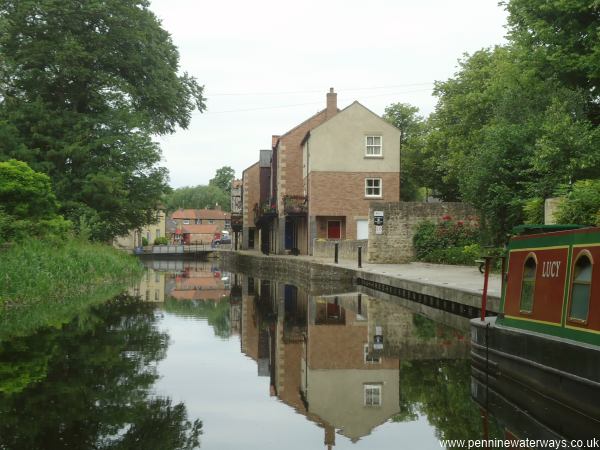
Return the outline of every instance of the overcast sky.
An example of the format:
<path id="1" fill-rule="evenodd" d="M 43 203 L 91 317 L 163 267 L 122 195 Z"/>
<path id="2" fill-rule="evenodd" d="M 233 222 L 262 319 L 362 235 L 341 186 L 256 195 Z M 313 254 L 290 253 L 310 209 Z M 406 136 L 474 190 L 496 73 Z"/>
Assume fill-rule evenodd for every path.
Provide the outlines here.
<path id="1" fill-rule="evenodd" d="M 504 42 L 506 13 L 494 0 L 305 0 L 292 2 L 285 0 L 151 0 L 151 7 L 179 49 L 181 69 L 196 77 L 205 88 L 207 112 L 195 113 L 188 129 L 160 139 L 165 167 L 169 168 L 172 187 L 206 184 L 220 166 L 230 165 L 239 177 L 244 169 L 258 160 L 258 150 L 270 147 L 271 135 L 284 133 L 325 107 L 325 94 L 332 86 L 338 94 L 338 107 L 343 108 L 355 100 L 381 115 L 388 104 L 405 101 L 418 107 L 425 116 L 434 109 L 436 100 L 431 94 L 434 80 L 446 80 L 455 73 L 458 59 L 464 54 Z"/>

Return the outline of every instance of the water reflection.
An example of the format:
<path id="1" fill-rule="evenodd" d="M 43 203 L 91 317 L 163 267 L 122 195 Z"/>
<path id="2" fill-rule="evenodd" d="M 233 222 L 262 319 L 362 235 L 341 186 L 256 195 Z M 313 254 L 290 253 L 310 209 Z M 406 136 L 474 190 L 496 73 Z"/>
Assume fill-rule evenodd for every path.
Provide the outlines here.
<path id="1" fill-rule="evenodd" d="M 33 336 L 0 343 L 0 449 L 119 448 L 188 449 L 198 445 L 201 431 L 203 448 L 359 448 L 439 448 L 438 439 L 474 439 L 484 433 L 479 408 L 470 398 L 469 383 L 468 339 L 465 333 L 430 320 L 393 301 L 385 301 L 366 294 L 313 295 L 291 284 L 222 271 L 214 262 L 150 261 L 142 280 L 125 295 L 80 316 L 62 330 L 43 330 Z"/>
<path id="2" fill-rule="evenodd" d="M 94 308 L 60 330 L 52 329 L 42 330 L 32 336 L 5 341 L 0 346 L 0 449 L 86 449 L 90 448 L 123 449 L 155 448 L 190 449 L 198 447 L 202 424 L 199 420 L 188 420 L 184 403 L 174 404 L 169 398 L 151 395 L 151 388 L 158 377 L 156 363 L 165 357 L 169 342 L 169 336 L 157 328 L 158 319 L 153 306 L 123 294 L 102 307 Z"/>

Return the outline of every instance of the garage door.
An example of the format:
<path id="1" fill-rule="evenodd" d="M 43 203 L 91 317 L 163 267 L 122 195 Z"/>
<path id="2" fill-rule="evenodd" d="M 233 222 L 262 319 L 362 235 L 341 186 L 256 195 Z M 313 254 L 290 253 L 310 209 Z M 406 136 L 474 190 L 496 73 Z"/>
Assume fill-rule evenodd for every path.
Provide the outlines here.
<path id="1" fill-rule="evenodd" d="M 368 220 L 366 219 L 356 220 L 357 224 L 357 239 L 368 239 Z"/>

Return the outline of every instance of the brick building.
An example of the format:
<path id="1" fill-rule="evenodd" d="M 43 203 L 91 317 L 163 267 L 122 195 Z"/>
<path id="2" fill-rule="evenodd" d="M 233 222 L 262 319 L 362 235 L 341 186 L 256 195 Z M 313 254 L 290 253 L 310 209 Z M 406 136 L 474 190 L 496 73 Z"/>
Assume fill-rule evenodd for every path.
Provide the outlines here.
<path id="1" fill-rule="evenodd" d="M 345 240 L 367 239 L 369 203 L 374 199 L 388 202 L 399 201 L 400 131 L 356 101 L 340 112 L 337 106 L 337 96 L 332 87 L 326 96 L 326 108 L 280 136 L 272 136 L 272 150 L 260 150 L 260 161 L 244 171 L 242 200 L 244 221 L 243 248 L 259 248 L 266 253 L 279 253 L 296 252 L 302 254 L 311 254 L 314 239 Z"/>
<path id="2" fill-rule="evenodd" d="M 400 131 L 359 103 L 355 102 L 308 133 L 303 140 L 303 178 L 308 206 L 308 218 L 309 228 L 307 232 L 309 250 L 312 254 L 313 239 L 342 240 L 368 239 L 368 223 L 369 205 L 372 200 L 379 200 L 389 202 L 398 202 L 400 197 Z"/>

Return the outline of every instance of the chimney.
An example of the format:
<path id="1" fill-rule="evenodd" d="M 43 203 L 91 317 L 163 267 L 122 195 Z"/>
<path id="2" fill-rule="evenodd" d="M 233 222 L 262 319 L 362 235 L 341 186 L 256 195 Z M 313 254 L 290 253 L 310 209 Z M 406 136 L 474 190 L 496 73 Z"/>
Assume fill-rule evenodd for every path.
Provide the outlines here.
<path id="1" fill-rule="evenodd" d="M 326 102 L 327 106 L 326 111 L 326 115 L 327 119 L 328 119 L 334 116 L 337 112 L 337 93 L 334 92 L 334 88 L 330 88 L 329 94 L 328 92 L 327 95 L 327 100 Z"/>

